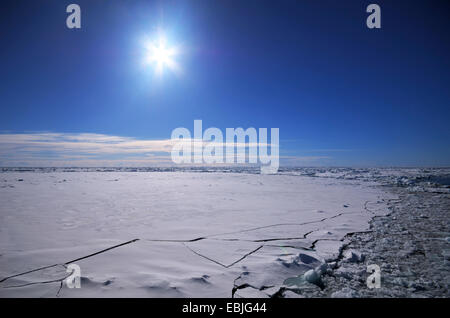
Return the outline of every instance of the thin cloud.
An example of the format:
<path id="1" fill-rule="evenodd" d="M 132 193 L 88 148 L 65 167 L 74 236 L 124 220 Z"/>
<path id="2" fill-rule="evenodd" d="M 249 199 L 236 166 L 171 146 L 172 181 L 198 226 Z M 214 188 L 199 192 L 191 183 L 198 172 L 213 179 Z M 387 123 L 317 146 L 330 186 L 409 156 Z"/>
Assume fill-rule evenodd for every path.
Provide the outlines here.
<path id="1" fill-rule="evenodd" d="M 20 134 L 6 133 L 0 135 L 0 166 L 78 166 L 82 167 L 91 166 L 148 166 L 173 165 L 170 154 L 173 146 L 181 140 L 161 139 L 141 139 L 103 134 L 85 133 L 26 133 Z M 236 149 L 235 158 L 245 156 L 245 152 L 249 147 L 259 145 L 255 143 L 235 143 Z M 212 145 L 226 147 L 227 142 L 204 141 L 203 146 Z M 195 144 L 201 141 L 193 139 L 181 139 L 182 142 Z M 291 161 L 295 158 L 302 162 L 302 157 L 289 157 Z M 310 161 L 314 157 L 305 157 L 305 161 Z M 226 155 L 226 148 L 222 153 Z M 269 146 L 271 144 L 259 144 Z"/>

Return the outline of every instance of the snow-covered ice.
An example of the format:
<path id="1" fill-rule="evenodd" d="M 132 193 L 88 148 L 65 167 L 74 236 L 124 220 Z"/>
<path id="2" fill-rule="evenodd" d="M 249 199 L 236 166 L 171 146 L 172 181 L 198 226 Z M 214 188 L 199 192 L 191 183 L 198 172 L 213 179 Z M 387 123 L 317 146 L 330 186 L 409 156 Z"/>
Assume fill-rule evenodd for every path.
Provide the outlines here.
<path id="1" fill-rule="evenodd" d="M 283 173 L 275 175 L 263 175 L 250 173 L 169 171 L 165 172 L 93 171 L 86 172 L 36 171 L 23 172 L 7 171 L 0 174 L 0 297 L 232 297 L 257 297 L 273 295 L 290 278 L 300 277 L 307 272 L 336 257 L 346 234 L 367 230 L 369 221 L 373 216 L 387 214 L 387 200 L 394 198 L 371 181 L 358 178 L 331 178 L 332 170 L 324 177 L 312 177 L 295 173 Z M 70 289 L 59 282 L 67 275 L 65 265 L 79 258 L 84 258 L 74 262 L 81 267 L 81 289 Z M 138 240 L 87 258 L 83 257 L 134 239 Z M 46 266 L 51 267 L 3 280 L 1 279 Z M 314 270 L 307 275 L 311 279 Z"/>

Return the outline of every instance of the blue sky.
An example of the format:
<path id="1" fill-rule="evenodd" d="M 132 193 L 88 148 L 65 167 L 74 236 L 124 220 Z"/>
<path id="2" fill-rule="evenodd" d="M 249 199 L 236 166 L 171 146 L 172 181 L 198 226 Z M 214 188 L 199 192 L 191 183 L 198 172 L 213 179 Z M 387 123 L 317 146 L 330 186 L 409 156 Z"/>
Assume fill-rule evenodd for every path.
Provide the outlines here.
<path id="1" fill-rule="evenodd" d="M 449 36 L 448 1 L 287 1 L 217 1 L 120 1 L 6 0 L 0 13 L 1 62 L 0 93 L 0 165 L 152 165 L 164 161 L 171 132 L 178 127 L 193 129 L 193 119 L 202 119 L 204 128 L 213 126 L 224 130 L 228 127 L 276 127 L 280 129 L 280 163 L 300 165 L 377 166 L 381 165 L 412 166 L 450 165 L 450 93 Z M 165 69 L 162 75 L 156 77 L 154 67 L 142 63 L 147 54 L 144 41 L 156 38 L 158 31 L 164 31 L 169 45 L 180 47 L 180 53 L 174 58 L 182 71 L 178 73 Z M 367 29 L 365 7 L 373 2 L 381 5 L 382 29 Z M 68 29 L 65 24 L 69 3 L 79 3 L 82 13 L 82 29 Z"/>

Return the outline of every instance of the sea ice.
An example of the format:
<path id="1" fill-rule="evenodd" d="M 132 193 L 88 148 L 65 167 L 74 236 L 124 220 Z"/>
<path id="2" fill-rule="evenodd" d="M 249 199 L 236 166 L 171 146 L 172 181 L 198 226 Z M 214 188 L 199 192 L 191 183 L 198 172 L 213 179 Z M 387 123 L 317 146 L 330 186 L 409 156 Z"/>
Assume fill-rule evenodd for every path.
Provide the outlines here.
<path id="1" fill-rule="evenodd" d="M 380 189 L 371 179 L 367 171 L 348 178 L 350 171 L 324 171 L 312 177 L 307 172 L 282 170 L 278 175 L 266 175 L 236 170 L 237 173 L 203 170 L 195 172 L 139 170 L 133 173 L 126 169 L 96 171 L 92 169 L 63 171 L 49 168 L 30 171 L 7 170 L 2 173 L 5 186 L 0 189 L 0 297 L 220 297 L 269 295 L 276 292 L 287 278 L 305 275 L 312 281 L 317 273 L 314 269 L 338 255 L 342 242 L 349 233 L 367 230 L 369 220 L 374 216 L 388 213 L 386 201 L 394 197 Z M 70 289 L 61 283 L 67 273 L 60 266 L 76 259 L 75 263 L 81 267 L 81 289 Z M 4 280 L 8 277 L 55 264 L 48 272 L 36 271 Z M 19 284 L 25 287 L 4 288 Z"/>

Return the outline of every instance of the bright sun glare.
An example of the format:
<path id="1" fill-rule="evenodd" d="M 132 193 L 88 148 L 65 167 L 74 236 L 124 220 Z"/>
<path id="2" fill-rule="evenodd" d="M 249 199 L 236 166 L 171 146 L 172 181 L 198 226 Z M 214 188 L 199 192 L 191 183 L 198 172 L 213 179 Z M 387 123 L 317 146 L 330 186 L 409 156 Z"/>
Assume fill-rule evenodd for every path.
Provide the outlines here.
<path id="1" fill-rule="evenodd" d="M 162 75 L 164 68 L 168 68 L 172 71 L 178 71 L 179 69 L 176 63 L 173 58 L 178 54 L 176 47 L 168 47 L 166 39 L 164 37 L 160 37 L 157 42 L 150 42 L 147 46 L 148 53 L 147 56 L 147 63 L 155 66 L 155 72 Z"/>

